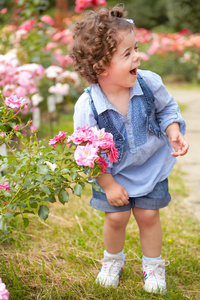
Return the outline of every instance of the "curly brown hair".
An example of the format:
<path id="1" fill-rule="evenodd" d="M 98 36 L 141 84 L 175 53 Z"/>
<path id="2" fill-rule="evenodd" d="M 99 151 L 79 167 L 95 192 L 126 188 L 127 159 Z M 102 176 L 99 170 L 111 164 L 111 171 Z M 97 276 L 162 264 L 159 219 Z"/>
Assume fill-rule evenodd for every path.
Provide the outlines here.
<path id="1" fill-rule="evenodd" d="M 98 83 L 98 76 L 105 70 L 105 66 L 109 66 L 111 60 L 113 56 L 117 49 L 117 46 L 120 42 L 118 35 L 119 31 L 133 30 L 134 25 L 122 18 L 125 14 L 123 7 L 116 6 L 110 11 L 106 8 L 101 8 L 98 12 L 90 11 L 86 13 L 83 19 L 75 24 L 72 30 L 73 32 L 73 38 L 74 40 L 71 47 L 71 51 L 70 56 L 72 57 L 75 71 L 77 71 L 83 79 L 84 79 L 89 83 Z"/>

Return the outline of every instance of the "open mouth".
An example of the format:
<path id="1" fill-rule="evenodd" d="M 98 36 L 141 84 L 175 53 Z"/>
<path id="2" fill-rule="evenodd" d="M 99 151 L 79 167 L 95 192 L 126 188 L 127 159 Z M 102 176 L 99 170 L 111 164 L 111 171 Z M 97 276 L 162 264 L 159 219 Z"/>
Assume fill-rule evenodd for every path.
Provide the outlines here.
<path id="1" fill-rule="evenodd" d="M 133 75 L 137 75 L 137 68 L 133 69 L 129 72 Z"/>

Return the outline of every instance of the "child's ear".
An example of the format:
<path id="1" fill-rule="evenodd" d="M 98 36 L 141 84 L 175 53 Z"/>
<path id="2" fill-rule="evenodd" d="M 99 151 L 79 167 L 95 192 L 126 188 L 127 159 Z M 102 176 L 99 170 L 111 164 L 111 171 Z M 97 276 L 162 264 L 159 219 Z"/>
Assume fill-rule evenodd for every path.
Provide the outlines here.
<path id="1" fill-rule="evenodd" d="M 100 73 L 98 68 L 98 64 L 94 64 L 93 67 L 93 71 L 94 69 L 95 73 L 99 74 L 97 75 L 106 76 L 108 74 L 107 69 L 108 68 L 104 67 L 104 71 Z"/>

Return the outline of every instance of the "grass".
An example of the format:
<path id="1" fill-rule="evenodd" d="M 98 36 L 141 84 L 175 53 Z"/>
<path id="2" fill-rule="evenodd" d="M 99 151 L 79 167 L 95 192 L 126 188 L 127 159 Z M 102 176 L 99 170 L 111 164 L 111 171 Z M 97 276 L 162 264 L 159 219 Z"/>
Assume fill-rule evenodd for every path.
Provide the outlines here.
<path id="1" fill-rule="evenodd" d="M 32 216 L 29 227 L 24 229 L 20 221 L 14 233 L 14 242 L 5 242 L 1 245 L 0 270 L 0 276 L 10 292 L 10 300 L 43 300 L 77 300 L 81 299 L 88 300 L 101 299 L 110 300 L 133 299 L 137 300 L 148 299 L 169 299 L 180 300 L 187 299 L 196 300 L 200 298 L 200 283 L 199 262 L 200 252 L 199 223 L 187 210 L 182 200 L 186 197 L 189 192 L 183 181 L 181 171 L 175 166 L 169 181 L 172 200 L 169 206 L 161 210 L 161 216 L 163 231 L 163 247 L 162 254 L 163 258 L 170 261 L 170 265 L 166 269 L 168 292 L 164 295 L 147 294 L 143 289 L 143 281 L 141 269 L 141 261 L 142 253 L 140 245 L 138 228 L 132 216 L 127 227 L 125 250 L 127 254 L 126 264 L 117 289 L 106 289 L 95 284 L 95 279 L 101 266 L 101 261 L 104 248 L 102 234 L 102 230 L 104 219 L 104 214 L 91 208 L 89 204 L 91 193 L 89 185 L 81 198 L 71 195 L 69 203 L 64 206 L 58 202 L 51 205 L 49 218 L 44 222 Z M 66 117 L 62 116 L 60 124 L 55 126 L 55 135 L 59 130 L 72 131 L 72 119 L 70 114 Z M 45 135 L 48 130 L 48 124 L 43 124 L 42 128 Z"/>
<path id="2" fill-rule="evenodd" d="M 89 207 L 90 187 L 86 188 L 81 198 L 72 195 L 69 203 L 64 206 L 60 203 L 52 204 L 50 210 L 50 215 L 46 222 L 38 221 L 37 217 L 32 217 L 30 226 L 26 230 L 19 224 L 14 234 L 15 242 L 1 244 L 1 257 L 0 261 L 1 277 L 10 292 L 10 300 L 23 299 L 50 299 L 54 300 L 67 299 L 141 299 L 199 299 L 200 292 L 199 285 L 200 279 L 198 259 L 200 254 L 199 224 L 197 220 L 191 217 L 180 201 L 187 195 L 187 190 L 181 178 L 180 170 L 175 168 L 170 177 L 170 183 L 173 200 L 169 206 L 161 210 L 161 215 L 163 230 L 163 258 L 170 261 L 170 265 L 166 268 L 168 287 L 168 292 L 164 295 L 149 295 L 143 289 L 143 282 L 141 268 L 141 260 L 142 254 L 140 245 L 138 228 L 133 216 L 127 227 L 125 250 L 127 254 L 127 261 L 118 289 L 105 289 L 95 284 L 95 279 L 101 266 L 101 260 L 104 248 L 102 236 L 102 228 L 104 220 L 104 214 Z"/>

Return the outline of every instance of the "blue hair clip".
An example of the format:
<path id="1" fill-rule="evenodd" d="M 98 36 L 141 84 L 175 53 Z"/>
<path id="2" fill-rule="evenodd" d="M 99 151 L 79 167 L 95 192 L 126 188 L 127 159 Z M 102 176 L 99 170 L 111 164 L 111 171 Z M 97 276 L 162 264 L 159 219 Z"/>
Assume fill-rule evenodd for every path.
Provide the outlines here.
<path id="1" fill-rule="evenodd" d="M 124 19 L 130 23 L 133 23 L 131 24 L 135 25 L 134 21 L 131 19 Z"/>

